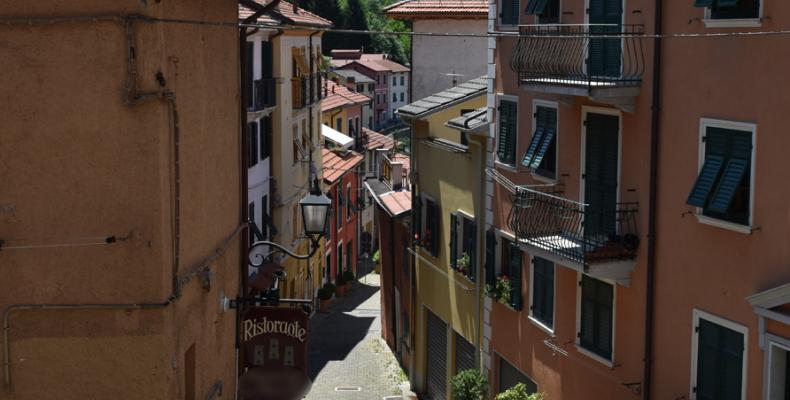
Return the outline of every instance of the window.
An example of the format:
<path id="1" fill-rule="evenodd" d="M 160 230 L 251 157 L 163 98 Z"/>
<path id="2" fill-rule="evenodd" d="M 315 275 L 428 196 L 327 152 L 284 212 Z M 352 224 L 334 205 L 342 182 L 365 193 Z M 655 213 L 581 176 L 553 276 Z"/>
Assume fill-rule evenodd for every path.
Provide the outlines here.
<path id="1" fill-rule="evenodd" d="M 360 93 L 364 92 L 364 84 L 357 84 L 356 87 L 356 91 Z"/>
<path id="2" fill-rule="evenodd" d="M 583 274 L 580 283 L 581 288 L 580 305 L 580 331 L 578 335 L 578 344 L 584 349 L 606 360 L 612 360 L 612 340 L 614 304 L 614 286 Z"/>
<path id="3" fill-rule="evenodd" d="M 477 368 L 475 361 L 475 346 L 457 332 L 454 332 L 455 352 L 455 372 L 456 374 L 462 371 L 469 370 L 476 370 Z"/>
<path id="4" fill-rule="evenodd" d="M 476 243 L 476 225 L 474 220 L 456 212 L 450 213 L 450 266 L 474 281 L 476 276 Z M 465 262 L 461 263 L 462 258 Z"/>
<path id="5" fill-rule="evenodd" d="M 299 152 L 297 140 L 298 140 L 298 129 L 297 125 L 293 125 L 292 147 L 292 164 L 296 164 L 299 159 Z"/>
<path id="6" fill-rule="evenodd" d="M 768 400 L 790 400 L 790 343 L 785 340 L 777 338 L 773 339 L 781 342 L 769 341 L 766 374 L 768 375 L 766 392 Z"/>
<path id="7" fill-rule="evenodd" d="M 402 91 L 400 94 L 400 101 L 403 102 L 405 101 L 404 93 Z"/>
<path id="8" fill-rule="evenodd" d="M 397 84 L 396 78 L 394 75 L 392 78 L 392 86 L 396 86 Z"/>
<path id="9" fill-rule="evenodd" d="M 520 7 L 519 0 L 500 0 L 500 7 L 501 7 L 499 15 L 501 25 L 518 25 L 519 21 Z"/>
<path id="10" fill-rule="evenodd" d="M 533 120 L 534 131 L 529 145 L 521 162 L 522 166 L 532 169 L 536 174 L 547 177 L 552 179 L 556 179 L 557 164 L 556 150 L 557 134 L 557 112 L 556 108 L 536 105 Z"/>
<path id="11" fill-rule="evenodd" d="M 300 208 L 298 203 L 295 203 L 292 208 L 292 240 L 294 241 L 299 238 L 301 231 L 299 227 L 300 221 L 299 214 Z"/>
<path id="12" fill-rule="evenodd" d="M 337 246 L 337 260 L 336 269 L 337 273 L 336 276 L 340 274 L 342 270 L 343 266 L 343 246 L 340 242 Z"/>
<path id="13" fill-rule="evenodd" d="M 395 102 L 397 101 L 397 94 L 395 93 L 393 93 L 392 98 L 393 98 L 392 101 Z"/>
<path id="14" fill-rule="evenodd" d="M 337 188 L 337 194 L 338 198 L 336 210 L 337 210 L 336 223 L 336 229 L 339 231 L 342 227 L 342 220 L 343 222 L 342 214 L 344 203 L 344 197 L 342 192 L 342 188 Z"/>
<path id="15" fill-rule="evenodd" d="M 261 160 L 270 157 L 271 153 L 271 131 L 272 121 L 270 116 L 262 118 L 260 125 L 260 156 Z"/>
<path id="16" fill-rule="evenodd" d="M 373 119 L 372 114 L 370 117 L 369 115 L 368 122 L 368 128 L 371 129 L 373 128 Z"/>
<path id="17" fill-rule="evenodd" d="M 254 42 L 246 42 L 246 58 L 245 83 L 244 87 L 248 88 L 249 92 L 245 93 L 247 97 L 247 108 L 253 108 L 254 104 L 253 94 L 254 76 Z"/>
<path id="18" fill-rule="evenodd" d="M 558 23 L 560 22 L 560 0 L 529 0 L 529 1 L 525 10 L 525 15 L 535 15 L 539 17 L 538 21 L 543 24 Z"/>
<path id="19" fill-rule="evenodd" d="M 499 356 L 499 371 L 498 392 L 501 393 L 522 382 L 526 386 L 528 394 L 536 393 L 538 390 L 538 386 L 533 380 L 502 358 Z"/>
<path id="20" fill-rule="evenodd" d="M 337 118 L 336 121 L 335 125 L 335 129 L 340 132 L 342 132 L 342 118 Z"/>
<path id="21" fill-rule="evenodd" d="M 347 134 L 350 136 L 355 138 L 356 136 L 356 132 L 355 134 L 353 123 L 353 119 L 349 118 L 347 122 L 348 126 Z"/>
<path id="22" fill-rule="evenodd" d="M 692 341 L 692 390 L 696 399 L 705 400 L 709 399 L 724 400 L 740 400 L 745 398 L 745 384 L 746 354 L 745 349 L 747 328 L 695 309 L 692 317 L 694 329 Z"/>
<path id="23" fill-rule="evenodd" d="M 703 162 L 696 181 L 687 199 L 687 204 L 699 207 L 704 216 L 746 226 L 751 224 L 751 200 L 752 188 L 751 169 L 753 153 L 752 145 L 754 133 L 756 129 L 753 125 L 703 119 L 702 124 L 702 148 Z"/>
<path id="24" fill-rule="evenodd" d="M 404 75 L 401 75 L 400 78 L 400 84 L 401 86 L 405 86 L 405 79 Z"/>
<path id="25" fill-rule="evenodd" d="M 248 130 L 249 144 L 248 142 L 249 155 L 248 166 L 251 167 L 255 166 L 258 162 L 258 124 L 254 122 L 248 124 Z"/>
<path id="26" fill-rule="evenodd" d="M 352 264 L 354 252 L 353 251 L 353 242 L 349 242 L 346 247 L 346 263 L 345 270 L 347 271 L 351 271 L 353 272 Z"/>
<path id="27" fill-rule="evenodd" d="M 516 143 L 517 137 L 517 102 L 501 99 L 498 107 L 499 112 L 497 146 L 497 157 L 499 162 L 511 166 L 515 164 Z"/>
<path id="28" fill-rule="evenodd" d="M 252 202 L 248 204 L 248 220 L 252 225 L 253 229 L 250 230 L 248 235 L 249 237 L 249 244 L 251 245 L 255 242 L 256 238 L 256 234 L 255 230 L 257 230 L 257 226 L 255 224 L 255 204 L 256 203 Z"/>
<path id="29" fill-rule="evenodd" d="M 350 184 L 349 184 L 346 189 L 346 199 L 345 197 L 346 205 L 346 220 L 350 220 L 353 209 L 352 194 L 352 192 Z"/>
<path id="30" fill-rule="evenodd" d="M 697 7 L 703 7 L 707 8 L 706 16 L 713 20 L 730 19 L 756 19 L 760 17 L 760 0 L 695 0 L 693 4 Z"/>
<path id="31" fill-rule="evenodd" d="M 356 131 L 358 134 L 362 132 L 360 129 L 360 117 L 358 116 L 356 117 L 355 118 L 355 125 Z"/>
<path id="32" fill-rule="evenodd" d="M 550 330 L 553 330 L 554 304 L 554 294 L 555 266 L 551 261 L 538 257 L 534 257 L 532 261 L 532 275 L 530 279 L 530 294 L 531 298 L 530 313 L 531 317 Z"/>
<path id="33" fill-rule="evenodd" d="M 268 196 L 264 195 L 261 199 L 261 211 L 262 215 L 260 228 L 261 236 L 261 240 L 265 240 L 269 238 L 270 232 L 272 233 L 277 230 L 269 227 L 272 226 L 272 222 L 269 216 L 268 207 Z"/>
<path id="34" fill-rule="evenodd" d="M 435 257 L 438 256 L 439 247 L 440 227 L 439 223 L 440 215 L 440 208 L 438 204 L 429 199 L 425 198 L 422 202 L 423 204 L 422 216 L 423 220 L 421 225 L 422 229 L 420 237 L 420 243 L 429 253 Z"/>

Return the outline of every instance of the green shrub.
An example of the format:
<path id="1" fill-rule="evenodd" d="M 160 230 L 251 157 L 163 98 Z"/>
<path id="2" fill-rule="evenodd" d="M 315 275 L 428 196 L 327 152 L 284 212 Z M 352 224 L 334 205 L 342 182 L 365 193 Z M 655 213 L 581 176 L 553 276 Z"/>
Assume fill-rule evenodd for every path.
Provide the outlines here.
<path id="1" fill-rule="evenodd" d="M 377 264 L 380 262 L 381 254 L 380 255 L 380 250 L 376 250 L 372 257 L 372 261 Z"/>
<path id="2" fill-rule="evenodd" d="M 345 285 L 346 281 L 343 273 L 338 273 L 335 279 L 335 286 L 341 286 Z"/>
<path id="3" fill-rule="evenodd" d="M 510 279 L 506 276 L 502 276 L 497 279 L 494 289 L 494 297 L 499 301 L 504 304 L 509 305 L 511 300 L 512 286 Z"/>
<path id="4" fill-rule="evenodd" d="M 487 381 L 478 370 L 472 369 L 468 369 L 460 372 L 453 377 L 451 381 L 452 397 L 453 400 L 480 400 L 486 394 L 488 385 Z"/>
<path id="5" fill-rule="evenodd" d="M 514 386 L 503 392 L 498 394 L 495 398 L 495 400 L 543 400 L 545 396 L 541 393 L 537 393 L 529 394 L 526 385 L 522 383 L 520 383 Z"/>
<path id="6" fill-rule="evenodd" d="M 348 270 L 347 270 L 342 273 L 343 277 L 346 282 L 354 282 L 356 279 L 356 277 L 352 271 Z"/>
<path id="7" fill-rule="evenodd" d="M 318 289 L 317 294 L 318 299 L 323 300 L 327 300 L 331 298 L 332 296 L 332 292 L 330 292 L 327 288 L 323 287 Z"/>
<path id="8" fill-rule="evenodd" d="M 329 294 L 334 294 L 336 290 L 336 289 L 335 285 L 330 282 L 328 282 L 323 285 L 323 288 L 329 291 L 331 293 Z"/>

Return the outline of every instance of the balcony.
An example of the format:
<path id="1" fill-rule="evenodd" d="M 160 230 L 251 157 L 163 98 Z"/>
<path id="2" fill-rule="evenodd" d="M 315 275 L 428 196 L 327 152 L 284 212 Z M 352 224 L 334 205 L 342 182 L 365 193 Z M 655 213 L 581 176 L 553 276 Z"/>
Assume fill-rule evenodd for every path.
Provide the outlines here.
<path id="1" fill-rule="evenodd" d="M 247 111 L 249 120 L 260 118 L 264 114 L 266 110 L 276 106 L 276 79 L 272 78 L 263 78 L 265 79 L 254 80 L 252 87 L 252 91 L 248 103 Z"/>
<path id="2" fill-rule="evenodd" d="M 513 206 L 508 217 L 508 225 L 515 234 L 520 243 L 529 247 L 529 252 L 597 278 L 611 279 L 626 286 L 630 285 L 630 276 L 635 266 L 635 260 L 639 243 L 636 227 L 638 203 L 612 203 L 608 206 L 595 207 L 561 197 L 553 185 L 528 187 L 516 186 L 513 198 Z"/>
<path id="3" fill-rule="evenodd" d="M 510 62 L 512 70 L 516 72 L 521 86 L 530 91 L 589 97 L 597 101 L 620 106 L 627 111 L 633 111 L 635 99 L 639 94 L 645 67 L 645 59 L 642 44 L 644 32 L 644 25 L 532 25 L 520 27 L 518 43 Z"/>
<path id="4" fill-rule="evenodd" d="M 316 74 L 293 77 L 291 81 L 292 85 L 293 109 L 301 109 L 317 102 L 326 96 L 322 94 L 321 88 L 322 86 L 321 80 L 322 78 L 320 74 L 316 73 Z"/>

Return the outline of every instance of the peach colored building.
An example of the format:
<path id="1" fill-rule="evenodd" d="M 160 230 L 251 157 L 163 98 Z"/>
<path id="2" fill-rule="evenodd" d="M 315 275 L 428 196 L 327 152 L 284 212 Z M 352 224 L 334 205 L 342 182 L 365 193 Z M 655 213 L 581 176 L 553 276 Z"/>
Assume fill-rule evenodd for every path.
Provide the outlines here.
<path id="1" fill-rule="evenodd" d="M 0 193 L 0 308 L 3 320 L 1 398 L 12 400 L 43 399 L 196 399 L 232 398 L 236 390 L 236 311 L 220 307 L 222 297 L 237 297 L 246 265 L 245 192 L 240 116 L 239 33 L 238 27 L 170 23 L 162 20 L 238 21 L 236 0 L 190 1 L 87 0 L 61 1 L 44 0 L 31 3 L 7 2 L 0 3 L 0 105 L 0 174 L 3 184 Z"/>
<path id="2" fill-rule="evenodd" d="M 643 0 L 616 1 L 606 0 L 496 0 L 489 13 L 489 30 L 519 34 L 491 40 L 489 111 L 493 117 L 487 170 L 488 216 L 486 231 L 486 278 L 488 296 L 484 298 L 483 360 L 489 376 L 493 395 L 521 382 L 532 392 L 544 392 L 549 399 L 640 399 L 644 384 L 646 279 L 651 109 L 652 43 L 635 37 L 652 30 L 654 2 Z"/>

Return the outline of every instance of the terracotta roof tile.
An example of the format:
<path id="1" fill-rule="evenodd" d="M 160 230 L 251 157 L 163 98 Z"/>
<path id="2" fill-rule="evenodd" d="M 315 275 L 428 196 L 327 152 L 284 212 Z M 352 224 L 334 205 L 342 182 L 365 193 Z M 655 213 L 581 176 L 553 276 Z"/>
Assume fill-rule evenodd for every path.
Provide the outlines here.
<path id="1" fill-rule="evenodd" d="M 326 95 L 321 104 L 321 111 L 323 112 L 340 107 L 365 104 L 371 101 L 369 97 L 363 94 L 353 91 L 342 85 L 339 85 L 330 80 L 324 80 L 324 88 Z"/>
<path id="2" fill-rule="evenodd" d="M 392 216 L 396 217 L 406 212 L 411 211 L 411 191 L 401 190 L 403 191 L 393 191 L 384 194 L 378 197 L 382 204 Z"/>
<path id="3" fill-rule="evenodd" d="M 348 150 L 342 153 L 329 150 L 330 149 L 322 149 L 323 164 L 322 169 L 323 181 L 328 184 L 331 185 L 335 184 L 346 173 L 352 170 L 362 162 L 364 158 L 363 156 L 355 152 Z"/>
<path id="4" fill-rule="evenodd" d="M 404 0 L 383 8 L 384 12 L 390 17 L 407 19 L 414 18 L 478 18 L 482 19 L 487 18 L 488 12 L 488 0 Z"/>
<path id="5" fill-rule="evenodd" d="M 296 25 L 300 25 L 318 27 L 329 27 L 334 26 L 332 22 L 317 15 L 298 7 L 295 13 L 292 4 L 286 1 L 281 1 L 272 11 L 258 18 L 257 22 L 267 24 L 285 24 L 292 23 Z M 239 8 L 239 18 L 244 19 L 252 15 L 253 11 L 240 5 Z M 257 3 L 264 5 L 269 4 L 272 0 L 253 0 Z"/>
<path id="6" fill-rule="evenodd" d="M 364 127 L 362 129 L 363 134 L 363 138 L 367 138 L 367 140 L 364 144 L 365 149 L 369 150 L 378 149 L 384 149 L 388 150 L 394 148 L 394 140 L 390 137 L 374 131 Z"/>
<path id="7" fill-rule="evenodd" d="M 341 68 L 349 66 L 351 64 L 356 63 L 376 72 L 407 72 L 411 70 L 409 68 L 389 59 L 388 60 L 384 54 L 363 54 L 360 59 L 332 59 L 331 62 L 332 67 L 337 68 Z"/>

